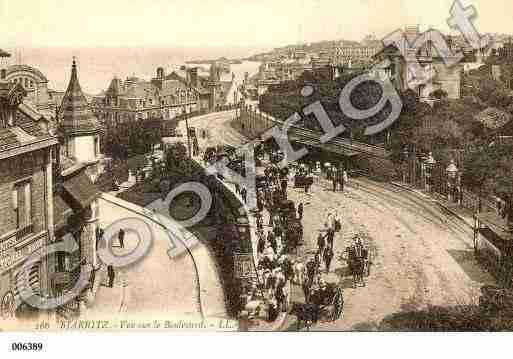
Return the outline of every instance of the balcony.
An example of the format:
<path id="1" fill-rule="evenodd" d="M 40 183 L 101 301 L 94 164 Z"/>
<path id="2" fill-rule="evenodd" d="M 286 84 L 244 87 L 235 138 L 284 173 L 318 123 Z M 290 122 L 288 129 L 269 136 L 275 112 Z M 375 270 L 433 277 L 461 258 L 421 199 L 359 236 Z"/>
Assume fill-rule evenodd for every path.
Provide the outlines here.
<path id="1" fill-rule="evenodd" d="M 16 239 L 19 240 L 23 239 L 24 238 L 33 233 L 33 224 L 29 224 L 29 225 L 17 230 L 16 235 Z"/>

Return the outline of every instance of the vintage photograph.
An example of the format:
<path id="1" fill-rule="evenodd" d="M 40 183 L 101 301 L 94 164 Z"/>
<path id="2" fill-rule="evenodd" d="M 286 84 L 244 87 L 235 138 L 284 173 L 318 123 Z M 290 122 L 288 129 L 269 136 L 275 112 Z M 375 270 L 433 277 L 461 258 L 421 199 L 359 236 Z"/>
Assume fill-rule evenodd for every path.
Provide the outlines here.
<path id="1" fill-rule="evenodd" d="M 509 0 L 340 0 L 155 0 L 111 1 L 0 0 L 0 236 L 0 332 L 138 331 L 293 332 L 492 332 L 513 331 L 513 2 Z M 37 343 L 13 343 L 12 351 L 40 350 Z"/>

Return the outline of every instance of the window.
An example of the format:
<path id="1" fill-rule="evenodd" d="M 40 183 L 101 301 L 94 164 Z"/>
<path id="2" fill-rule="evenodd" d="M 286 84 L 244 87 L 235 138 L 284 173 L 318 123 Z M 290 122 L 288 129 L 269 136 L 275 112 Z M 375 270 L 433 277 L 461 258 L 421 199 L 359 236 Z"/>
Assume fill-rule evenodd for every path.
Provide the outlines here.
<path id="1" fill-rule="evenodd" d="M 32 206 L 31 199 L 32 201 L 31 185 L 31 181 L 24 181 L 16 184 L 14 188 L 12 193 L 13 197 L 13 202 L 16 219 L 16 227 L 18 231 L 25 230 L 31 226 L 32 222 Z M 27 232 L 30 233 L 31 231 Z"/>
<path id="2" fill-rule="evenodd" d="M 25 88 L 28 88 L 29 86 L 29 82 L 28 78 L 25 78 Z"/>

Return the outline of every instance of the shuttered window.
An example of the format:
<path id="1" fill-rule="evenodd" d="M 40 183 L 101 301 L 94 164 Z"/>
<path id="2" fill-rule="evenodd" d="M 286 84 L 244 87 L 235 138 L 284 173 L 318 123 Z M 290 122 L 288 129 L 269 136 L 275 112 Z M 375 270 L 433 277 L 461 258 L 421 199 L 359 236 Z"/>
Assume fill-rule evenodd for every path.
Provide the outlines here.
<path id="1" fill-rule="evenodd" d="M 17 230 L 22 230 L 32 225 L 32 189 L 31 182 L 25 181 L 16 184 L 13 190 L 13 204 L 15 212 L 16 218 L 16 226 Z"/>

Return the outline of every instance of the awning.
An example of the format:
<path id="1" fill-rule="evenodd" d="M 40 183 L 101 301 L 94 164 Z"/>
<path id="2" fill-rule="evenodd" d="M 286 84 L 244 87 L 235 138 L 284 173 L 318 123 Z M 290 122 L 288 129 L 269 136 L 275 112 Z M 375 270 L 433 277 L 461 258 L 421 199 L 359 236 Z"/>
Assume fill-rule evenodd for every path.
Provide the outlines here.
<path id="1" fill-rule="evenodd" d="M 79 173 L 79 174 L 64 181 L 63 186 L 64 188 L 79 205 L 84 208 L 90 205 L 100 194 L 98 187 L 93 183 L 84 172 Z"/>

